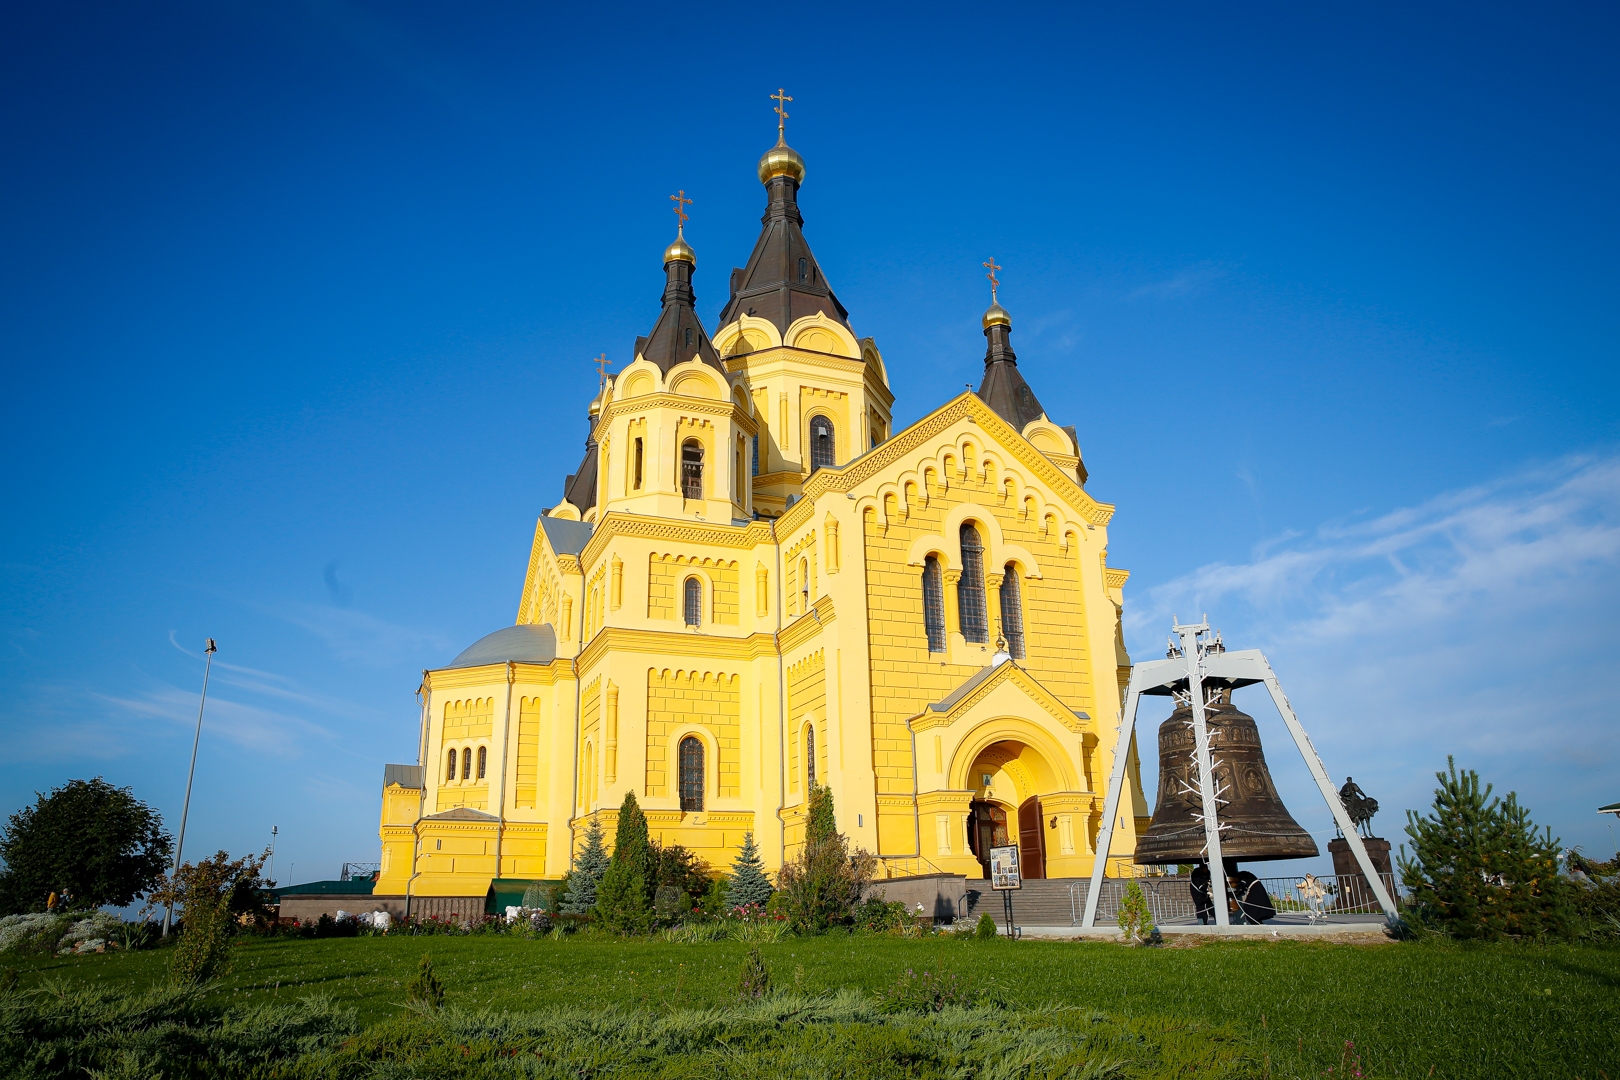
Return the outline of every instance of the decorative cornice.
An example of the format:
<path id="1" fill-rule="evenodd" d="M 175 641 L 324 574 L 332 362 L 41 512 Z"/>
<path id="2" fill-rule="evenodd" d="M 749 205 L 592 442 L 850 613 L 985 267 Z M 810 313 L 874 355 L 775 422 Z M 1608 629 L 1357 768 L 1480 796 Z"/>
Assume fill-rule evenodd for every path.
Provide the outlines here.
<path id="1" fill-rule="evenodd" d="M 617 536 L 699 544 L 747 550 L 770 543 L 770 525 L 765 522 L 755 521 L 743 526 L 687 521 L 633 514 L 623 511 L 613 511 L 604 516 L 597 524 L 580 557 L 585 563 L 592 563 L 600 557 L 609 540 Z"/>
<path id="2" fill-rule="evenodd" d="M 701 633 L 608 627 L 599 631 L 580 653 L 578 670 L 587 674 L 609 653 L 623 652 L 690 657 L 719 660 L 747 661 L 773 655 L 776 651 L 771 634 L 755 633 L 737 637 L 721 637 Z"/>
<path id="3" fill-rule="evenodd" d="M 796 650 L 814 639 L 828 625 L 836 620 L 836 613 L 830 596 L 823 596 L 812 605 L 811 611 L 799 616 L 779 633 L 781 649 L 785 652 Z"/>
<path id="4" fill-rule="evenodd" d="M 758 435 L 757 422 L 733 400 L 690 397 L 667 392 L 656 393 L 616 400 L 602 411 L 594 431 L 605 432 L 605 427 L 622 414 L 664 408 L 683 413 L 730 417 L 734 423 L 751 435 Z"/>
<path id="5" fill-rule="evenodd" d="M 1104 567 L 1105 584 L 1109 588 L 1122 588 L 1132 572 L 1128 570 Z"/>
<path id="6" fill-rule="evenodd" d="M 498 663 L 475 667 L 429 670 L 422 685 L 430 691 L 462 688 L 480 685 L 506 683 L 506 663 Z M 550 685 L 572 674 L 572 663 L 569 659 L 559 658 L 547 664 L 517 663 L 513 664 L 513 682 Z"/>

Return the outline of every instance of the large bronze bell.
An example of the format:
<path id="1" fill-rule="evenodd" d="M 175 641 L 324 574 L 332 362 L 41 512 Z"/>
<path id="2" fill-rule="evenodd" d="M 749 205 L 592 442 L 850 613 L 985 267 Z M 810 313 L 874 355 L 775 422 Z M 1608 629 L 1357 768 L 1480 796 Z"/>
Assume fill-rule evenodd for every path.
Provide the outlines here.
<path id="1" fill-rule="evenodd" d="M 1272 860 L 1313 857 L 1319 854 L 1315 840 L 1295 822 L 1280 799 L 1266 765 L 1255 721 L 1231 704 L 1231 689 L 1205 685 L 1209 700 L 1216 708 L 1206 713 L 1209 743 L 1222 803 L 1219 813 L 1223 857 L 1240 861 Z M 1194 863 L 1203 859 L 1206 840 L 1204 823 L 1193 815 L 1203 812 L 1198 797 L 1185 790 L 1192 770 L 1194 745 L 1190 706 L 1176 709 L 1159 729 L 1160 770 L 1159 793 L 1150 828 L 1138 840 L 1134 860 L 1138 864 Z"/>

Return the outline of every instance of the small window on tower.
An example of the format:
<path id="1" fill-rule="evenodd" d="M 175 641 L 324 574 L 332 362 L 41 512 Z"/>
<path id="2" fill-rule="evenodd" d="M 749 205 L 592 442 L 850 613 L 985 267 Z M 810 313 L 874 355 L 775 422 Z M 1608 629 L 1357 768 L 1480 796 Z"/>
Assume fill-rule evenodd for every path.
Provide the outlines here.
<path id="1" fill-rule="evenodd" d="M 481 780 L 486 778 L 487 763 L 487 747 L 479 746 L 477 754 L 477 779 Z"/>
<path id="2" fill-rule="evenodd" d="M 809 280 L 808 260 L 805 257 L 798 260 L 798 267 L 799 281 L 804 282 Z"/>

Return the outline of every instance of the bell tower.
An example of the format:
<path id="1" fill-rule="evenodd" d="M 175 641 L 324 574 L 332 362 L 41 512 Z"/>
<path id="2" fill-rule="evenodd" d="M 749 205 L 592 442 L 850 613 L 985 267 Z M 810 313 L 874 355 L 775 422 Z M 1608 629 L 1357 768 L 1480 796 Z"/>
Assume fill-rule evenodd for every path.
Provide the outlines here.
<path id="1" fill-rule="evenodd" d="M 835 296 L 804 236 L 797 196 L 806 172 L 804 159 L 785 142 L 785 104 L 793 99 L 780 90 L 774 96 L 779 125 L 778 142 L 761 157 L 757 173 L 768 194 L 762 230 L 746 266 L 732 270 L 729 299 L 721 313 L 715 342 L 727 371 L 741 377 L 751 415 L 759 427 L 757 450 L 751 448 L 750 467 L 755 509 L 761 516 L 778 517 L 801 492 L 803 483 L 816 468 L 845 465 L 891 435 L 892 397 L 880 354 L 871 338 L 858 338 L 848 324 L 848 312 Z"/>

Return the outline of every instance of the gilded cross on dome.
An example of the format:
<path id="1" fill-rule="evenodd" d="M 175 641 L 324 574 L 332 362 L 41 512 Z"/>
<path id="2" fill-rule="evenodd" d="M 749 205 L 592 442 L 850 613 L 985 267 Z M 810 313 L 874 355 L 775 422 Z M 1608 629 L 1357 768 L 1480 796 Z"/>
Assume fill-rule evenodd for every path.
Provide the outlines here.
<path id="1" fill-rule="evenodd" d="M 789 117 L 784 108 L 786 102 L 794 100 L 791 96 L 785 95 L 785 88 L 779 88 L 778 93 L 769 96 L 778 102 L 774 110 L 779 115 L 779 144 L 785 140 L 785 120 Z"/>
<path id="2" fill-rule="evenodd" d="M 987 276 L 991 283 L 992 287 L 992 304 L 997 303 L 997 291 L 999 282 L 995 275 L 995 273 L 1004 267 L 995 264 L 993 255 L 988 262 L 981 264 L 990 270 Z"/>
<path id="3" fill-rule="evenodd" d="M 607 369 L 611 367 L 612 362 L 607 360 L 605 352 L 595 361 L 599 375 L 599 385 L 605 385 L 605 380 L 608 373 Z"/>
<path id="4" fill-rule="evenodd" d="M 678 235 L 681 235 L 684 227 L 684 222 L 688 220 L 688 216 L 684 211 L 684 206 L 693 203 L 692 199 L 684 197 L 684 190 L 680 190 L 678 195 L 669 197 L 672 201 L 676 202 L 676 212 L 678 216 Z"/>

